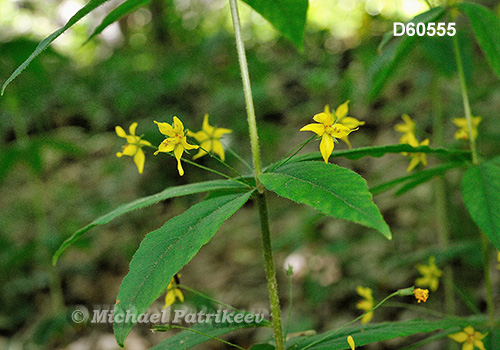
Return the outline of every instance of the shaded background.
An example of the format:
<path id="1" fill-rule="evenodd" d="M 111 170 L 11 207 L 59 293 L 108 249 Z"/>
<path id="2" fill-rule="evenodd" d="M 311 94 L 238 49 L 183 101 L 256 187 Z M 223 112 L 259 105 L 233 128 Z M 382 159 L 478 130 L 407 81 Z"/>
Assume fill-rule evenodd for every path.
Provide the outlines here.
<path id="1" fill-rule="evenodd" d="M 120 2 L 112 1 L 71 28 L 10 84 L 0 102 L 0 306 L 0 349 L 116 349 L 111 325 L 74 324 L 68 315 L 78 306 L 113 305 L 121 281 L 128 270 L 128 263 L 144 236 L 204 197 L 197 195 L 169 200 L 120 218 L 103 227 L 94 228 L 64 254 L 55 268 L 49 263 L 52 255 L 65 238 L 97 217 L 128 201 L 160 191 L 168 187 L 217 177 L 186 164 L 184 177 L 178 175 L 174 158 L 147 153 L 144 174 L 140 176 L 131 159 L 114 157 L 123 144 L 113 131 L 117 124 L 127 129 L 134 120 L 139 123 L 137 132 L 156 145 L 163 140 L 152 120 L 171 122 L 175 114 L 192 130 L 200 129 L 203 115 L 209 112 L 212 124 L 234 130 L 224 141 L 250 162 L 244 102 L 228 7 L 225 1 L 189 0 L 153 0 L 149 5 L 120 20 L 93 41 L 81 46 L 101 18 Z M 445 118 L 445 146 L 463 148 L 468 146 L 454 140 L 452 118 L 464 116 L 450 38 L 424 41 L 404 60 L 379 97 L 367 100 L 382 33 L 392 29 L 392 22 L 405 20 L 427 9 L 425 1 L 359 0 L 311 0 L 303 53 L 299 52 L 244 3 L 241 9 L 264 164 L 271 163 L 311 135 L 297 131 L 327 104 L 334 107 L 350 98 L 350 115 L 367 123 L 349 138 L 355 147 L 398 143 L 399 135 L 392 129 L 404 112 L 416 119 L 419 139 L 432 138 L 432 121 L 438 105 Z M 315 329 L 320 332 L 337 327 L 358 316 L 356 285 L 373 288 L 376 301 L 398 288 L 410 287 L 418 276 L 415 264 L 426 264 L 430 255 L 436 256 L 438 266 L 451 265 L 455 271 L 458 313 L 465 316 L 472 312 L 467 303 L 484 312 L 485 306 L 478 231 L 462 204 L 459 188 L 462 171 L 452 171 L 447 175 L 453 245 L 446 251 L 438 250 L 433 184 L 428 183 L 397 197 L 392 191 L 374 197 L 395 236 L 390 242 L 371 229 L 320 215 L 313 210 L 270 195 L 270 209 L 282 303 L 285 311 L 290 303 L 284 261 L 298 261 L 292 281 L 293 305 L 289 327 L 291 332 Z M 268 308 L 257 215 L 251 202 L 230 219 L 190 263 L 182 269 L 182 283 L 241 309 Z M 0 77 L 3 82 L 32 52 L 40 40 L 64 24 L 85 2 L 0 0 Z M 473 114 L 483 116 L 478 144 L 485 156 L 498 154 L 499 140 L 500 85 L 473 39 L 469 23 L 461 16 L 457 21 L 463 50 Z M 405 174 L 408 160 L 398 154 L 352 161 L 336 158 L 334 162 L 359 172 L 373 186 Z M 150 325 L 137 325 L 129 337 L 129 349 L 144 349 L 167 336 L 149 332 Z M 424 313 L 388 306 L 375 313 L 374 321 L 427 317 Z M 245 347 L 272 337 L 268 330 L 249 330 L 226 338 Z M 431 296 L 425 307 L 443 310 L 442 287 Z M 372 349 L 397 349 L 415 338 L 366 347 Z M 201 308 L 206 302 L 186 292 L 187 304 Z M 204 156 L 199 163 L 224 171 L 216 161 Z M 249 172 L 229 153 L 227 160 L 242 172 Z M 208 342 L 199 349 L 223 349 L 219 343 Z M 303 152 L 317 151 L 318 142 L 311 142 Z M 428 349 L 444 349 L 447 343 L 429 344 Z M 496 1 L 481 1 L 499 13 Z M 498 287 L 498 274 L 492 273 L 494 287 Z M 438 162 L 429 156 L 430 166 Z M 154 307 L 162 307 L 161 298 Z"/>

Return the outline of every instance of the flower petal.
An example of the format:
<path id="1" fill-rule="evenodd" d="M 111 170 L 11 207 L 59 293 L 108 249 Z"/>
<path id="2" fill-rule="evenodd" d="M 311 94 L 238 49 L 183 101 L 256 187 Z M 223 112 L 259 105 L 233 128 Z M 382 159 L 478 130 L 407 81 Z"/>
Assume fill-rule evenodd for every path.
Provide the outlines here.
<path id="1" fill-rule="evenodd" d="M 324 112 L 320 113 L 319 113 L 313 116 L 313 119 L 317 122 L 326 125 L 332 125 L 334 122 L 333 118 L 328 114 Z"/>
<path id="2" fill-rule="evenodd" d="M 169 291 L 168 291 L 165 297 L 165 305 L 164 303 L 163 309 L 165 309 L 171 305 L 175 302 L 175 295 L 173 291 L 171 290 Z"/>
<path id="3" fill-rule="evenodd" d="M 173 122 L 174 130 L 175 132 L 179 134 L 184 134 L 184 128 L 183 124 L 180 119 L 175 116 L 173 118 L 174 124 Z"/>
<path id="4" fill-rule="evenodd" d="M 207 114 L 205 114 L 202 126 L 202 130 L 208 134 L 209 135 L 213 135 L 214 129 L 214 127 L 209 125 L 208 119 L 209 121 L 209 115 Z"/>
<path id="5" fill-rule="evenodd" d="M 138 124 L 139 123 L 135 122 L 131 124 L 129 128 L 129 134 L 131 135 L 135 135 L 136 127 L 137 129 Z"/>
<path id="6" fill-rule="evenodd" d="M 160 132 L 165 135 L 170 137 L 174 137 L 175 135 L 175 133 L 172 126 L 170 124 L 163 122 L 159 123 L 161 122 L 154 121 L 158 126 Z"/>
<path id="7" fill-rule="evenodd" d="M 182 176 L 184 175 L 184 171 L 181 164 L 181 158 L 184 151 L 184 147 L 181 146 L 183 145 L 177 144 L 175 147 L 174 151 L 174 155 L 177 160 L 178 164 L 178 171 L 180 176 Z"/>
<path id="8" fill-rule="evenodd" d="M 324 135 L 323 133 L 322 139 L 320 145 L 320 151 L 325 162 L 326 163 L 328 163 L 328 159 L 331 154 L 332 153 L 334 148 L 334 144 L 333 137 L 325 133 Z"/>
<path id="9" fill-rule="evenodd" d="M 457 342 L 462 343 L 466 341 L 468 337 L 468 335 L 464 332 L 460 332 L 449 335 L 448 337 Z"/>
<path id="10" fill-rule="evenodd" d="M 145 155 L 142 149 L 138 148 L 133 160 L 137 167 L 140 174 L 144 173 L 143 172 L 145 160 Z"/>
<path id="11" fill-rule="evenodd" d="M 212 143 L 212 152 L 218 155 L 223 162 L 225 159 L 225 155 L 223 147 L 220 141 L 216 140 L 213 140 Z"/>
<path id="12" fill-rule="evenodd" d="M 210 138 L 209 137 L 204 131 L 199 131 L 195 133 L 191 131 L 188 131 L 187 136 L 192 137 L 201 143 Z"/>
<path id="13" fill-rule="evenodd" d="M 216 128 L 213 134 L 213 138 L 219 139 L 225 134 L 232 133 L 232 131 L 231 129 L 223 128 Z"/>
<path id="14" fill-rule="evenodd" d="M 183 137 L 180 141 L 179 143 L 183 148 L 187 150 L 192 149 L 197 149 L 200 147 L 197 145 L 192 145 L 188 143 L 187 142 L 186 137 Z"/>
<path id="15" fill-rule="evenodd" d="M 119 126 L 116 126 L 115 129 L 116 134 L 120 137 L 122 138 L 126 138 L 127 135 L 123 128 Z"/>
<path id="16" fill-rule="evenodd" d="M 361 121 L 355 118 L 351 117 L 345 117 L 340 120 L 340 118 L 339 117 L 339 122 L 341 122 L 341 124 L 346 126 L 351 129 L 353 129 L 360 126 L 365 125 L 366 123 L 365 121 Z"/>
<path id="17" fill-rule="evenodd" d="M 348 100 L 342 104 L 336 109 L 335 114 L 338 119 L 342 119 L 343 118 L 347 115 L 348 111 L 348 104 L 350 101 Z"/>
<path id="18" fill-rule="evenodd" d="M 324 134 L 325 130 L 325 126 L 322 124 L 315 123 L 311 123 L 301 128 L 300 131 L 311 131 L 315 133 L 319 136 L 321 136 Z"/>
<path id="19" fill-rule="evenodd" d="M 336 123 L 338 124 L 334 124 L 331 128 L 327 128 L 326 132 L 336 138 L 341 138 L 345 137 L 351 133 L 352 131 L 356 131 L 358 129 L 351 129 L 346 126 L 342 124 Z"/>
<path id="20" fill-rule="evenodd" d="M 126 144 L 122 149 L 122 154 L 124 155 L 131 156 L 135 155 L 138 149 L 138 148 L 136 145 L 132 144 Z"/>
<path id="21" fill-rule="evenodd" d="M 347 341 L 351 349 L 351 350 L 355 350 L 355 343 L 353 337 L 349 335 L 347 338 Z"/>
<path id="22" fill-rule="evenodd" d="M 413 156 L 410 161 L 409 165 L 407 169 L 407 172 L 409 172 L 413 170 L 420 162 L 419 158 L 415 156 Z"/>

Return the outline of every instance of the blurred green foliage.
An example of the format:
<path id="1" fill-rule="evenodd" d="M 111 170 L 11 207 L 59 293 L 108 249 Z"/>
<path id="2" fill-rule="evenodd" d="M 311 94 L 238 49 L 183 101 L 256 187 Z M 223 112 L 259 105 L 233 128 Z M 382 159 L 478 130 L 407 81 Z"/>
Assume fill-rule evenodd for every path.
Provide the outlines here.
<path id="1" fill-rule="evenodd" d="M 21 344 L 28 348 L 64 348 L 76 339 L 111 332 L 110 325 L 76 325 L 68 318 L 75 305 L 112 304 L 132 256 L 143 236 L 183 211 L 201 197 L 173 199 L 118 220 L 90 234 L 71 249 L 55 269 L 49 264 L 52 255 L 65 238 L 97 217 L 136 197 L 158 192 L 166 187 L 215 178 L 186 165 L 186 176 L 178 177 L 174 159 L 147 154 L 144 174 L 140 177 L 132 161 L 114 157 L 122 143 L 113 132 L 116 124 L 126 128 L 137 120 L 140 132 L 155 145 L 163 140 L 152 120 L 170 122 L 173 115 L 181 117 L 189 129 L 199 129 L 204 113 L 210 113 L 212 123 L 235 130 L 227 142 L 239 153 L 250 159 L 243 97 L 234 43 L 225 7 L 215 7 L 204 13 L 201 0 L 184 7 L 181 1 L 152 1 L 148 7 L 119 21 L 119 38 L 100 37 L 83 47 L 79 46 L 89 33 L 89 22 L 72 30 L 70 44 L 47 49 L 10 86 L 0 101 L 0 286 L 0 349 L 6 344 Z M 452 40 L 429 40 L 413 49 L 377 97 L 367 103 L 371 77 L 381 59 L 376 50 L 382 33 L 391 29 L 392 20 L 407 20 L 409 15 L 399 11 L 369 15 L 365 10 L 368 2 L 359 1 L 355 7 L 343 11 L 353 16 L 345 24 L 333 14 L 348 2 L 338 0 L 320 17 L 317 5 L 312 6 L 302 55 L 247 9 L 244 16 L 250 71 L 265 165 L 275 161 L 306 137 L 297 131 L 327 104 L 337 105 L 350 98 L 350 114 L 367 122 L 351 140 L 354 147 L 395 144 L 399 136 L 392 129 L 404 112 L 416 119 L 423 137 L 432 138 L 432 120 L 438 106 L 445 120 L 445 146 L 467 147 L 451 137 L 455 131 L 450 119 L 463 116 L 456 67 L 451 58 Z M 410 285 L 418 275 L 414 266 L 434 255 L 438 265 L 450 262 L 457 274 L 458 314 L 469 314 L 472 304 L 485 311 L 481 292 L 481 255 L 476 229 L 459 198 L 460 171 L 452 171 L 447 175 L 453 245 L 445 252 L 436 248 L 433 187 L 427 183 L 395 199 L 393 192 L 374 197 L 395 236 L 391 243 L 359 226 L 326 218 L 307 208 L 269 198 L 278 264 L 294 253 L 306 258 L 307 264 L 292 280 L 294 294 L 290 330 L 329 329 L 357 316 L 355 287 L 359 284 L 372 287 L 377 299 L 398 288 Z M 250 207 L 242 209 L 183 271 L 183 284 L 210 291 L 216 298 L 245 308 L 266 305 L 265 280 L 261 271 L 259 238 L 254 229 L 257 219 Z M 500 84 L 472 39 L 469 23 L 461 17 L 457 19 L 473 114 L 483 116 L 478 142 L 480 152 L 486 157 L 497 154 L 500 143 Z M 31 53 L 44 33 L 38 33 L 35 24 L 32 31 L 5 30 L 0 38 L 0 76 L 4 81 Z M 356 170 L 373 186 L 405 174 L 407 160 L 396 154 L 381 158 L 357 160 L 338 159 L 339 164 Z M 41 9 L 35 2 L 1 0 L 0 9 L 14 4 L 14 11 L 37 18 L 49 13 L 56 19 L 56 3 Z M 389 308 L 374 317 L 379 320 L 407 319 L 414 313 Z M 243 333 L 241 341 L 267 341 L 267 332 Z M 429 300 L 429 308 L 442 309 L 442 291 L 438 290 Z M 145 327 L 137 332 L 151 343 L 157 343 Z M 2 28 L 20 27 L 2 15 Z M 205 156 L 200 163 L 217 168 L 218 164 Z M 281 287 L 286 285 L 285 273 L 278 275 Z M 289 302 L 285 287 L 281 289 L 285 306 Z M 312 142 L 306 149 L 315 152 L 318 146 Z M 493 8 L 495 1 L 481 2 Z M 238 162 L 228 154 L 229 162 Z"/>

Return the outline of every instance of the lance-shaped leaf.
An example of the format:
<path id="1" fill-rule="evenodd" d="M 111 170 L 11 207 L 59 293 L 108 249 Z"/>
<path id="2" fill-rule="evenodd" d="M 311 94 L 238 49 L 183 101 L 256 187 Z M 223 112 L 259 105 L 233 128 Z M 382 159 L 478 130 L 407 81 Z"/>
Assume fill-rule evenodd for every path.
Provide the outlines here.
<path id="1" fill-rule="evenodd" d="M 377 97 L 385 85 L 386 82 L 395 71 L 397 67 L 410 53 L 415 46 L 415 41 L 422 39 L 416 35 L 412 36 L 406 35 L 399 39 L 399 41 L 393 45 L 386 45 L 392 36 L 391 34 L 386 34 L 382 40 L 380 50 L 385 46 L 385 48 L 370 69 L 371 81 L 370 91 L 367 99 L 372 100 Z M 444 15 L 445 11 L 443 7 L 437 7 L 417 16 L 406 23 L 424 23 L 435 22 L 441 18 Z"/>
<path id="2" fill-rule="evenodd" d="M 148 4 L 152 0 L 128 0 L 121 4 L 112 11 L 104 18 L 99 26 L 95 28 L 93 32 L 86 41 L 85 44 L 99 34 L 107 27 L 124 16 L 125 16 L 135 11 L 142 6 Z"/>
<path id="3" fill-rule="evenodd" d="M 408 144 L 395 144 L 391 145 L 370 147 L 363 147 L 347 150 L 341 150 L 333 152 L 330 157 L 332 158 L 343 157 L 354 160 L 369 156 L 372 157 L 381 157 L 386 154 L 407 152 L 408 153 L 424 153 L 436 156 L 445 159 L 460 161 L 471 160 L 471 152 L 462 150 L 439 148 L 432 148 L 428 146 L 423 146 L 413 147 Z M 314 160 L 323 160 L 322 156 L 320 152 L 314 152 L 309 154 L 299 155 L 294 157 L 289 160 L 289 162 L 296 162 Z M 278 162 L 270 167 L 269 169 L 274 169 L 280 166 L 282 162 Z"/>
<path id="4" fill-rule="evenodd" d="M 141 198 L 120 206 L 114 210 L 96 219 L 86 226 L 76 232 L 64 241 L 53 256 L 52 261 L 54 265 L 55 265 L 60 255 L 83 234 L 92 228 L 99 225 L 105 225 L 117 217 L 132 211 L 143 208 L 169 198 L 183 196 L 202 192 L 229 189 L 241 189 L 246 188 L 242 184 L 228 180 L 212 180 L 214 181 L 209 181 L 185 185 L 173 187 L 170 187 L 156 194 Z"/>
<path id="5" fill-rule="evenodd" d="M 82 18 L 99 6 L 109 0 L 91 0 L 83 7 L 61 28 L 51 34 L 40 42 L 33 53 L 27 58 L 25 62 L 21 64 L 7 80 L 3 85 L 1 91 L 0 95 L 3 95 L 4 91 L 8 84 L 18 76 L 30 63 L 34 59 L 54 41 L 58 37 Z"/>
<path id="6" fill-rule="evenodd" d="M 242 0 L 252 7 L 257 12 L 268 21 L 286 38 L 293 42 L 298 49 L 301 50 L 303 46 L 303 42 L 308 5 L 308 0 Z"/>
<path id="7" fill-rule="evenodd" d="M 500 157 L 470 168 L 469 168 L 464 175 L 462 182 L 462 193 L 465 204 L 473 220 L 479 227 L 491 240 L 498 250 L 500 250 Z"/>
<path id="8" fill-rule="evenodd" d="M 457 318 L 432 321 L 428 321 L 420 319 L 397 322 L 387 322 L 376 324 L 370 324 L 353 327 L 345 328 L 340 331 L 334 331 L 309 337 L 305 337 L 293 339 L 287 342 L 287 350 L 299 350 L 303 349 L 316 350 L 334 350 L 351 349 L 346 341 L 347 336 L 351 335 L 355 341 L 356 347 L 382 341 L 411 335 L 438 331 L 442 331 L 441 338 L 445 337 L 449 334 L 460 331 L 465 327 L 469 325 L 475 326 L 484 322 L 484 317 L 473 317 L 466 319 L 461 319 Z"/>
<path id="9" fill-rule="evenodd" d="M 171 350 L 188 349 L 194 346 L 215 338 L 228 333 L 247 328 L 265 327 L 270 325 L 270 322 L 264 319 L 264 315 L 255 314 L 247 312 L 236 312 L 228 310 L 217 310 L 208 314 L 213 314 L 209 322 L 198 323 L 191 328 L 172 336 L 150 349 L 151 350 Z M 159 325 L 154 328 L 154 331 L 168 331 L 172 328 L 168 325 Z M 242 322 L 234 322 L 235 317 L 241 318 Z"/>
<path id="10" fill-rule="evenodd" d="M 484 6 L 468 2 L 458 4 L 458 8 L 470 19 L 475 36 L 489 63 L 494 72 L 500 77 L 500 38 L 498 34 L 500 33 L 500 19 L 490 10 Z"/>
<path id="11" fill-rule="evenodd" d="M 253 191 L 244 193 L 223 195 L 205 200 L 193 206 L 185 212 L 169 220 L 160 228 L 148 234 L 142 242 L 130 264 L 130 270 L 124 279 L 118 293 L 114 314 L 114 331 L 118 344 L 123 347 L 124 342 L 132 327 L 137 321 L 137 317 L 145 312 L 152 303 L 164 292 L 173 276 L 186 264 L 192 259 L 202 246 L 210 240 L 223 222 L 236 212 L 250 197 Z"/>
<path id="12" fill-rule="evenodd" d="M 287 164 L 271 172 L 262 174 L 258 177 L 264 186 L 279 195 L 300 203 L 306 204 L 327 215 L 351 221 L 377 230 L 390 239 L 392 233 L 372 199 L 372 195 L 369 191 L 365 180 L 358 174 L 348 169 L 332 164 L 326 164 L 322 162 L 302 162 Z"/>

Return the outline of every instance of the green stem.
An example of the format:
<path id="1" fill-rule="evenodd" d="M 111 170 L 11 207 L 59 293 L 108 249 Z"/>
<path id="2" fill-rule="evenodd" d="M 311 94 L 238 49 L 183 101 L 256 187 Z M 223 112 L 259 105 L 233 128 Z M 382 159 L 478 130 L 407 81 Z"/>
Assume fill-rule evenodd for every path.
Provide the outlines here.
<path id="1" fill-rule="evenodd" d="M 449 247 L 450 243 L 450 235 L 451 237 L 448 214 L 446 183 L 445 176 L 436 178 L 434 185 L 435 191 L 435 203 L 438 231 L 439 245 L 442 251 L 446 251 Z M 432 110 L 434 117 L 433 131 L 434 143 L 441 148 L 444 144 L 444 121 L 441 104 L 439 84 L 439 80 L 436 76 L 432 81 L 431 92 Z M 455 314 L 455 297 L 453 289 L 453 270 L 451 264 L 447 263 L 444 267 L 444 276 L 445 312 L 450 315 Z"/>
<path id="2" fill-rule="evenodd" d="M 281 315 L 277 284 L 273 258 L 267 203 L 264 186 L 259 182 L 259 176 L 262 172 L 256 120 L 251 89 L 248 67 L 246 58 L 236 0 L 229 0 L 235 36 L 240 68 L 241 72 L 246 106 L 250 137 L 255 179 L 258 194 L 257 198 L 261 227 L 265 268 L 271 307 L 271 311 L 276 350 L 284 350 L 284 340 L 281 319 Z"/>
<path id="3" fill-rule="evenodd" d="M 271 305 L 271 312 L 276 346 L 276 350 L 284 350 L 284 339 L 282 327 L 280 305 L 277 286 L 276 276 L 272 252 L 271 235 L 270 235 L 268 211 L 267 206 L 266 193 L 259 193 L 257 199 L 261 225 L 262 239 L 266 276 L 268 284 L 268 289 Z"/>
<path id="4" fill-rule="evenodd" d="M 476 145 L 472 132 L 472 117 L 465 79 L 457 36 L 453 36 L 454 49 L 456 58 L 458 71 L 459 75 L 465 114 L 469 131 L 469 138 L 472 155 L 472 163 L 477 166 L 478 160 Z M 489 268 L 489 252 L 488 241 L 483 232 L 481 233 L 483 256 L 483 267 L 487 293 L 487 306 L 490 324 L 494 324 L 494 309 L 492 287 Z"/>
<path id="5" fill-rule="evenodd" d="M 246 106 L 250 137 L 255 179 L 259 193 L 263 193 L 264 189 L 259 180 L 258 177 L 262 172 L 258 136 L 256 120 L 250 82 L 248 67 L 241 30 L 241 23 L 239 17 L 236 0 L 229 0 L 234 29 L 239 62 L 241 73 Z"/>
<path id="6" fill-rule="evenodd" d="M 475 139 L 472 133 L 472 117 L 465 78 L 461 56 L 457 36 L 453 36 L 453 40 L 455 55 L 460 81 L 461 91 L 464 108 L 465 117 L 466 119 L 469 131 L 469 138 L 472 155 L 472 160 L 473 164 L 478 164 L 478 159 L 476 146 Z"/>

